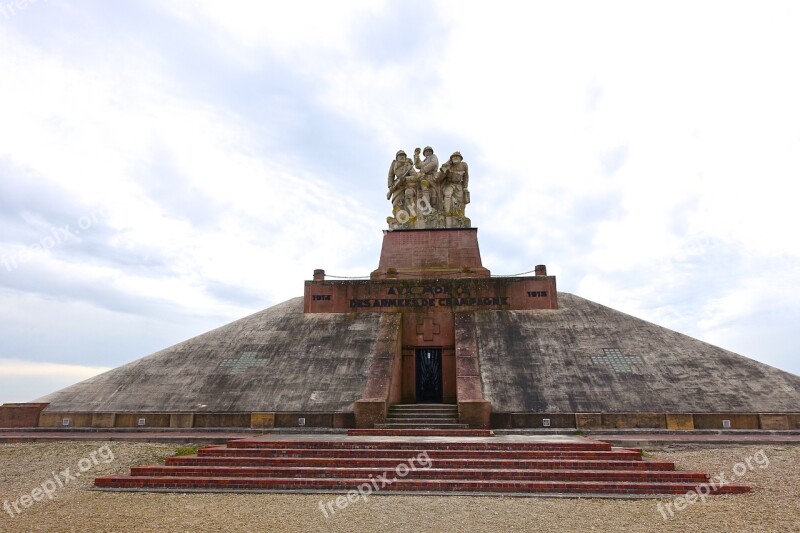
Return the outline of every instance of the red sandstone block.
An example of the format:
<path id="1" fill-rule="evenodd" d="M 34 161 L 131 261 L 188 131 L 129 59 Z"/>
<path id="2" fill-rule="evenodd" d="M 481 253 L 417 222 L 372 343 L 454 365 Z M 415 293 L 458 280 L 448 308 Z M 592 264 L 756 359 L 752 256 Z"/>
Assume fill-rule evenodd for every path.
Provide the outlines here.
<path id="1" fill-rule="evenodd" d="M 683 494 L 695 487 L 689 483 L 596 482 L 510 481 L 473 481 L 451 480 L 443 481 L 402 479 L 395 482 L 389 490 L 396 491 L 420 490 L 445 492 L 462 491 L 491 492 L 534 492 L 557 493 L 602 494 L 608 493 L 631 494 Z M 134 486 L 148 488 L 190 487 L 209 490 L 231 488 L 274 490 L 312 487 L 320 489 L 336 489 L 345 490 L 370 481 L 364 478 L 348 480 L 334 479 L 296 479 L 278 478 L 270 479 L 248 478 L 233 479 L 229 478 L 164 478 L 114 478 L 111 484 L 116 487 Z M 724 493 L 738 493 L 745 492 L 750 489 L 745 486 L 728 486 Z"/>
<path id="2" fill-rule="evenodd" d="M 348 429 L 348 436 L 442 436 L 465 437 L 489 437 L 494 436 L 493 431 L 486 429 L 469 429 L 461 430 L 455 429 L 451 430 L 443 429 Z"/>
<path id="3" fill-rule="evenodd" d="M 325 457 L 337 458 L 350 457 L 354 458 L 363 457 L 403 457 L 407 459 L 425 452 L 432 458 L 446 458 L 503 459 L 573 459 L 596 460 L 641 460 L 641 456 L 633 452 L 596 451 L 520 451 L 488 450 L 429 450 L 422 448 L 396 450 L 390 449 L 366 450 L 336 449 L 282 449 L 278 450 L 256 449 L 245 450 L 235 449 L 216 450 L 202 455 L 206 457 Z"/>
<path id="4" fill-rule="evenodd" d="M 459 479 L 482 480 L 540 480 L 563 479 L 578 481 L 600 480 L 605 481 L 661 481 L 702 483 L 708 480 L 707 474 L 688 472 L 574 470 L 570 471 L 556 470 L 539 470 L 506 468 L 502 469 L 446 468 L 434 468 L 413 470 L 408 473 L 405 479 L 443 479 L 452 480 Z M 365 478 L 386 473 L 385 467 L 260 467 L 199 467 L 181 466 L 175 467 L 155 465 L 131 468 L 131 475 L 135 477 L 151 476 L 208 477 L 282 477 L 313 478 L 328 477 L 345 479 L 350 478 Z"/>
<path id="5" fill-rule="evenodd" d="M 336 440 L 324 441 L 270 440 L 242 439 L 230 441 L 225 449 L 279 449 L 288 448 L 297 449 L 301 448 L 318 449 L 352 449 L 363 450 L 388 448 L 397 449 L 417 449 L 421 446 L 419 442 L 359 441 L 349 441 Z M 595 441 L 562 443 L 556 442 L 486 442 L 457 441 L 445 442 L 425 442 L 426 449 L 472 449 L 495 450 L 538 450 L 547 451 L 554 450 L 585 451 L 590 450 L 607 451 L 612 450 L 611 444 Z M 201 450 L 202 454 L 223 448 L 221 447 L 208 447 Z M 617 448 L 617 450 L 640 454 L 640 450 Z"/>
<path id="6" fill-rule="evenodd" d="M 546 469 L 639 470 L 668 471 L 674 470 L 674 464 L 669 462 L 639 461 L 562 460 L 542 459 L 461 459 L 436 458 L 431 460 L 433 467 L 458 468 L 494 468 L 515 467 L 531 469 Z M 308 466 L 320 466 L 333 467 L 346 465 L 357 466 L 366 466 L 373 465 L 388 468 L 394 468 L 399 464 L 408 460 L 406 456 L 392 457 L 336 457 L 330 458 L 278 457 L 272 458 L 250 457 L 202 457 L 184 456 L 167 458 L 165 462 L 167 466 L 285 466 L 293 467 Z"/>
<path id="7" fill-rule="evenodd" d="M 468 450 L 427 449 L 419 447 L 412 449 L 388 449 L 366 450 L 340 449 L 281 449 L 277 450 L 261 449 L 225 449 L 209 451 L 201 456 L 206 457 L 327 457 L 335 458 L 352 457 L 403 457 L 407 459 L 425 452 L 432 458 L 460 458 L 489 459 L 493 458 L 520 459 L 573 459 L 596 460 L 641 460 L 641 456 L 637 453 L 625 451 L 544 451 Z"/>

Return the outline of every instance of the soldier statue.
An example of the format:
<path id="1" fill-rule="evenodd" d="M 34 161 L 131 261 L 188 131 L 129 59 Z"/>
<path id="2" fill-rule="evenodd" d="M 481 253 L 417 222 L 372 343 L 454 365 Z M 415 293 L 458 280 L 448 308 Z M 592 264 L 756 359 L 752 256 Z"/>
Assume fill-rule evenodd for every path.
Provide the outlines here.
<path id="1" fill-rule="evenodd" d="M 446 163 L 442 165 L 439 177 L 439 184 L 443 198 L 443 209 L 445 213 L 446 227 L 453 227 L 453 217 L 463 218 L 465 214 L 465 207 L 470 201 L 468 186 L 469 181 L 468 166 L 464 161 L 459 151 L 454 152 Z"/>
<path id="2" fill-rule="evenodd" d="M 408 191 L 415 191 L 419 180 L 418 175 L 414 168 L 412 161 L 408 159 L 406 154 L 403 150 L 399 150 L 396 154 L 396 158 L 391 163 L 388 174 L 388 188 L 387 199 L 391 200 L 393 208 L 393 214 L 396 218 L 399 211 L 406 209 L 406 215 L 415 216 L 413 201 L 416 201 L 415 193 L 411 205 L 409 205 L 408 198 Z M 402 214 L 400 218 L 404 218 Z"/>
<path id="3" fill-rule="evenodd" d="M 420 159 L 420 148 L 416 148 L 414 154 L 414 165 L 419 170 L 420 178 L 419 188 L 421 193 L 418 195 L 417 206 L 424 214 L 430 214 L 437 210 L 441 210 L 439 203 L 439 198 L 437 182 L 436 178 L 439 165 L 438 159 L 433 150 L 430 146 L 426 146 L 422 152 L 424 159 Z"/>

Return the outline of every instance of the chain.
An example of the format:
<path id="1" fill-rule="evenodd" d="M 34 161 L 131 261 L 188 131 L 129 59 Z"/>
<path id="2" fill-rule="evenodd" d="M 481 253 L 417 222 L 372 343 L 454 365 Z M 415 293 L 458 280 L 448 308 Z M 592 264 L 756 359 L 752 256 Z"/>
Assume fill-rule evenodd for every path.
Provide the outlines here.
<path id="1" fill-rule="evenodd" d="M 329 274 L 325 273 L 325 278 L 347 279 L 351 279 L 355 280 L 362 279 L 368 279 L 371 277 L 369 275 L 365 276 L 341 276 Z M 498 278 L 517 277 L 527 275 L 535 272 L 535 270 L 531 270 L 526 272 L 516 274 L 506 275 L 491 275 L 492 278 Z M 434 276 L 437 278 L 451 278 L 462 277 L 458 274 L 453 274 L 451 275 L 442 275 Z"/>
<path id="2" fill-rule="evenodd" d="M 526 275 L 535 272 L 535 269 L 533 270 L 521 273 L 508 275 L 493 275 L 490 277 L 517 277 Z"/>

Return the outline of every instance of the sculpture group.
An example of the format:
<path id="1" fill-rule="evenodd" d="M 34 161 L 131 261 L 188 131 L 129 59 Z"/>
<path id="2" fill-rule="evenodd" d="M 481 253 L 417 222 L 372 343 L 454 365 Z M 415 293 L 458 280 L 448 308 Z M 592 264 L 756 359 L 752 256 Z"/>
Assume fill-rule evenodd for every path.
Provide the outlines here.
<path id="1" fill-rule="evenodd" d="M 465 216 L 465 207 L 470 201 L 468 186 L 469 181 L 468 166 L 458 151 L 454 152 L 440 168 L 438 159 L 429 145 L 422 150 L 416 147 L 412 161 L 403 150 L 399 150 L 389 169 L 387 199 L 391 200 L 393 216 L 386 218 L 390 229 L 470 228 L 470 219 Z"/>

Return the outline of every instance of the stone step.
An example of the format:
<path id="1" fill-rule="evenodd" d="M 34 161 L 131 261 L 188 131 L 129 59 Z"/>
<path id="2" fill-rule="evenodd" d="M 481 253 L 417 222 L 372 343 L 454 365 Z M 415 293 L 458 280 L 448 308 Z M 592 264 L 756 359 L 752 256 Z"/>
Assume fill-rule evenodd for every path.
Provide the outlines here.
<path id="1" fill-rule="evenodd" d="M 422 479 L 389 479 L 390 483 L 383 486 L 384 481 L 373 478 L 326 479 L 322 478 L 258 478 L 236 477 L 166 476 L 117 476 L 102 476 L 95 479 L 95 486 L 102 488 L 133 489 L 152 491 L 215 491 L 248 490 L 268 491 L 273 490 L 304 490 L 344 492 L 362 487 L 365 492 L 368 486 L 394 492 L 421 491 L 455 494 L 462 492 L 487 493 L 528 493 L 596 495 L 601 494 L 641 494 L 652 495 L 685 494 L 696 489 L 693 483 L 601 481 L 550 481 Z M 711 490 L 711 494 L 734 494 L 748 492 L 749 486 L 730 484 Z"/>
<path id="2" fill-rule="evenodd" d="M 406 411 L 394 412 L 390 411 L 387 418 L 416 418 L 441 419 L 439 418 L 458 420 L 458 416 L 457 414 L 421 411 Z"/>
<path id="3" fill-rule="evenodd" d="M 397 410 L 414 409 L 437 410 L 458 410 L 458 404 L 442 404 L 422 403 L 420 404 L 394 404 L 389 407 L 390 410 L 394 409 Z"/>
<path id="4" fill-rule="evenodd" d="M 523 459 L 548 460 L 567 459 L 590 460 L 641 460 L 640 455 L 633 452 L 603 451 L 573 451 L 513 450 L 509 451 L 497 450 L 467 450 L 463 449 L 449 450 L 428 450 L 421 447 L 416 449 L 400 449 L 396 450 L 386 449 L 365 450 L 349 449 L 312 449 L 308 448 L 271 450 L 267 449 L 253 449 L 243 454 L 241 450 L 210 450 L 199 453 L 199 457 L 263 457 L 267 458 L 284 457 L 297 457 L 318 458 L 322 457 L 379 458 L 403 456 L 410 457 L 423 453 L 427 453 L 429 457 L 447 459 Z"/>
<path id="5" fill-rule="evenodd" d="M 416 409 L 398 410 L 390 409 L 387 413 L 388 416 L 416 415 L 419 416 L 445 416 L 453 418 L 458 418 L 458 410 L 438 410 Z"/>
<path id="6" fill-rule="evenodd" d="M 416 425 L 439 424 L 459 424 L 458 419 L 450 418 L 405 418 L 387 417 L 385 424 L 395 424 Z"/>
<path id="7" fill-rule="evenodd" d="M 452 419 L 457 421 L 459 418 L 457 413 L 430 412 L 424 411 L 412 411 L 394 412 L 390 411 L 387 415 L 387 418 L 414 418 L 437 419 L 441 418 Z"/>
<path id="8" fill-rule="evenodd" d="M 389 409 L 388 414 L 391 416 L 401 415 L 406 413 L 424 415 L 422 416 L 435 415 L 445 415 L 454 417 L 458 417 L 458 409 L 427 409 L 414 408 L 410 409 Z"/>
<path id="9" fill-rule="evenodd" d="M 225 445 L 211 445 L 198 450 L 199 455 L 211 454 L 221 451 L 236 452 L 242 450 L 250 451 L 256 450 L 311 449 L 334 449 L 367 450 L 385 449 L 400 450 L 425 450 L 429 451 L 446 450 L 494 450 L 506 452 L 511 451 L 566 451 L 571 452 L 594 451 L 604 451 L 629 452 L 641 456 L 641 450 L 634 448 L 614 448 L 608 443 L 588 440 L 577 442 L 540 441 L 532 442 L 513 442 L 489 439 L 481 440 L 418 441 L 410 440 L 403 441 L 383 440 L 303 440 L 237 439 Z"/>
<path id="10" fill-rule="evenodd" d="M 669 462 L 626 460 L 541 459 L 495 458 L 490 459 L 470 458 L 432 458 L 431 463 L 433 468 L 453 468 L 464 469 L 479 468 L 500 469 L 509 468 L 543 470 L 637 470 L 670 471 L 674 470 L 674 464 Z M 165 466 L 217 466 L 240 467 L 332 467 L 367 467 L 394 468 L 402 462 L 407 462 L 412 455 L 397 453 L 397 455 L 384 457 L 240 457 L 178 456 L 165 458 Z"/>
<path id="11" fill-rule="evenodd" d="M 406 423 L 404 422 L 389 422 L 374 425 L 375 429 L 469 429 L 469 424 L 429 422 Z"/>
<path id="12" fill-rule="evenodd" d="M 709 476 L 703 473 L 678 471 L 574 470 L 562 470 L 546 469 L 542 470 L 513 468 L 497 469 L 474 468 L 470 469 L 433 467 L 427 468 L 417 467 L 404 470 L 404 479 L 459 479 L 507 481 L 522 480 L 614 481 L 625 482 L 691 483 L 700 484 L 709 481 Z M 398 465 L 412 466 L 408 460 L 403 460 L 391 468 L 375 467 L 247 467 L 154 465 L 131 468 L 131 475 L 135 477 L 148 476 L 170 476 L 280 478 L 327 478 L 340 479 L 355 478 L 359 479 L 397 474 Z"/>
<path id="13" fill-rule="evenodd" d="M 387 418 L 414 418 L 437 419 L 443 418 L 458 421 L 459 417 L 456 413 L 444 413 L 420 411 L 406 411 L 402 412 L 390 412 L 387 414 Z"/>
<path id="14" fill-rule="evenodd" d="M 455 429 L 457 430 L 428 429 L 349 429 L 347 434 L 350 436 L 440 436 L 463 437 L 490 437 L 494 436 L 494 431 L 486 429 Z"/>
<path id="15" fill-rule="evenodd" d="M 707 482 L 710 477 L 705 473 L 676 471 L 673 463 L 642 460 L 639 449 L 618 448 L 596 441 L 517 440 L 489 437 L 470 439 L 463 436 L 485 430 L 465 430 L 455 437 L 450 429 L 447 436 L 424 438 L 383 431 L 383 438 L 287 439 L 250 438 L 233 441 L 224 446 L 206 446 L 195 456 L 168 457 L 163 465 L 132 467 L 130 476 L 108 476 L 95 478 L 95 487 L 112 490 L 179 491 L 304 491 L 343 492 L 354 489 L 373 487 L 395 492 L 480 493 L 528 493 L 586 495 L 649 495 L 684 494 Z M 745 485 L 725 485 L 713 490 L 711 494 L 730 494 L 750 491 Z M 406 433 L 420 434 L 420 430 L 402 430 Z"/>

